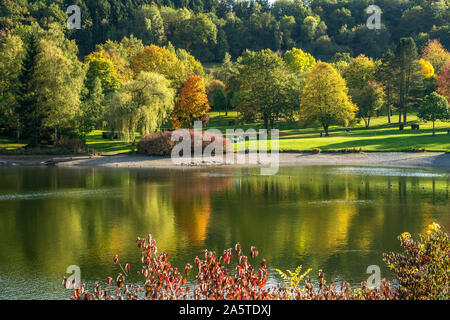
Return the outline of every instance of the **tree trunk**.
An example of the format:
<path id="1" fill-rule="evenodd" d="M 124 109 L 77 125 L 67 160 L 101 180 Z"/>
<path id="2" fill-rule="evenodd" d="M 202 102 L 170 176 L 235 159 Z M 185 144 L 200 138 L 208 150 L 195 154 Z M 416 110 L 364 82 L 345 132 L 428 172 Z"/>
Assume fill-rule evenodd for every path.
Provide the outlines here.
<path id="1" fill-rule="evenodd" d="M 433 136 L 435 136 L 435 120 L 433 120 Z"/>
<path id="2" fill-rule="evenodd" d="M 329 136 L 328 130 L 329 126 L 327 125 L 323 125 L 324 131 L 325 131 L 325 135 L 326 137 Z"/>
<path id="3" fill-rule="evenodd" d="M 269 124 L 268 118 L 265 114 L 264 117 L 264 125 L 266 130 L 270 129 L 268 128 Z"/>
<path id="4" fill-rule="evenodd" d="M 386 108 L 387 107 L 388 122 L 390 125 L 391 121 L 391 117 L 390 102 L 390 90 L 388 87 L 387 92 L 387 104 Z"/>
<path id="5" fill-rule="evenodd" d="M 403 122 L 406 126 L 407 122 L 407 109 L 405 108 L 403 112 Z"/>
<path id="6" fill-rule="evenodd" d="M 20 141 L 20 122 L 19 118 L 17 118 L 16 127 L 16 142 L 19 143 Z"/>
<path id="7" fill-rule="evenodd" d="M 58 141 L 57 128 L 55 125 L 54 131 L 55 145 L 55 147 L 58 143 Z"/>

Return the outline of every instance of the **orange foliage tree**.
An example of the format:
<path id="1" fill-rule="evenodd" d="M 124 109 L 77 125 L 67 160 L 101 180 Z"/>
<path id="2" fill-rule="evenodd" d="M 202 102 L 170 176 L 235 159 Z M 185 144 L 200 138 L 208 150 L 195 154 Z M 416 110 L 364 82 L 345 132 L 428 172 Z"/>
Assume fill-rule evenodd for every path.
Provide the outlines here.
<path id="1" fill-rule="evenodd" d="M 180 128 L 184 126 L 191 128 L 193 127 L 195 121 L 202 121 L 204 125 L 208 122 L 209 118 L 208 112 L 210 109 L 208 102 L 204 80 L 202 76 L 190 76 L 182 85 L 178 92 L 176 105 L 172 113 L 171 120 L 173 127 L 176 129 Z"/>
<path id="2" fill-rule="evenodd" d="M 436 77 L 437 87 L 437 92 L 441 95 L 446 97 L 449 102 L 450 102 L 450 59 L 442 68 L 437 78 Z"/>
<path id="3" fill-rule="evenodd" d="M 436 73 L 439 73 L 441 69 L 446 63 L 446 62 L 450 60 L 450 52 L 448 52 L 436 38 L 432 40 L 428 41 L 427 45 L 422 49 L 422 58 L 430 62 L 433 66 Z"/>

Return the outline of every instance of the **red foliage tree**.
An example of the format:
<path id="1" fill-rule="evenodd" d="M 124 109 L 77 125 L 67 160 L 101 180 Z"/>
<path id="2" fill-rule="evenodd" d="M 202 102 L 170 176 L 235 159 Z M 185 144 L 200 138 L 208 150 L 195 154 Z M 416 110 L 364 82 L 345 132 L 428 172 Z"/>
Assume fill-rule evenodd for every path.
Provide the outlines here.
<path id="1" fill-rule="evenodd" d="M 202 121 L 204 126 L 209 120 L 208 112 L 210 109 L 208 102 L 204 80 L 202 76 L 190 76 L 182 85 L 178 92 L 176 104 L 171 117 L 171 121 L 174 128 L 177 129 L 185 126 L 191 128 L 193 127 L 195 121 Z"/>
<path id="2" fill-rule="evenodd" d="M 446 97 L 450 104 L 450 59 L 442 68 L 436 80 L 437 84 L 437 92 L 441 95 Z"/>

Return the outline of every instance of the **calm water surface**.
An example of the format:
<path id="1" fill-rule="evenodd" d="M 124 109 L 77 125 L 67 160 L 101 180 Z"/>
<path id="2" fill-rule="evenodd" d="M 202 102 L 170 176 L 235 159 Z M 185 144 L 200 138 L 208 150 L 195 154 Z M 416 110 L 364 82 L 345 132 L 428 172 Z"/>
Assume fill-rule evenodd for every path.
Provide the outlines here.
<path id="1" fill-rule="evenodd" d="M 313 268 L 313 272 L 323 269 L 329 278 L 344 279 L 355 284 L 367 279 L 366 268 L 370 265 L 381 265 L 383 276 L 389 277 L 388 271 L 383 267 L 382 252 L 399 250 L 397 235 L 405 231 L 415 234 L 420 232 L 434 220 L 450 231 L 449 174 L 445 172 L 413 169 L 342 167 L 284 167 L 274 177 L 260 176 L 257 168 L 195 170 L 191 171 L 171 170 L 75 168 L 0 168 L 0 299 L 66 299 L 71 293 L 62 287 L 61 280 L 68 266 L 77 264 L 81 269 L 81 280 L 89 284 L 116 274 L 118 270 L 112 262 L 115 254 L 120 255 L 121 261 L 139 265 L 139 252 L 135 244 L 136 237 L 151 233 L 157 241 L 159 250 L 169 251 L 172 263 L 180 269 L 190 262 L 206 248 L 220 252 L 239 241 L 247 253 L 251 245 L 256 246 L 271 268 L 294 269 L 298 265 Z M 271 271 L 271 284 L 281 280 Z"/>

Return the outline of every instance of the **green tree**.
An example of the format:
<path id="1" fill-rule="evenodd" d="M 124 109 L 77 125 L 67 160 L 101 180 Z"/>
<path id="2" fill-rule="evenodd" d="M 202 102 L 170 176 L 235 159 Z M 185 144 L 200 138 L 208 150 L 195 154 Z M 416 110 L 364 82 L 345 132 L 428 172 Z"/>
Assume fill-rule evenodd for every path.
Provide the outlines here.
<path id="1" fill-rule="evenodd" d="M 84 77 L 82 65 L 77 59 L 74 61 L 64 55 L 63 51 L 50 41 L 42 40 L 40 43 L 40 51 L 36 57 L 36 64 L 33 71 L 33 87 L 35 90 L 37 110 L 43 114 L 43 120 L 42 125 L 45 127 L 54 128 L 55 136 L 55 142 L 58 142 L 57 129 L 65 126 L 74 118 L 80 103 L 80 97 Z"/>
<path id="2" fill-rule="evenodd" d="M 84 98 L 81 104 L 80 109 L 77 115 L 77 121 L 79 130 L 83 139 L 85 140 L 86 134 L 97 128 L 101 128 L 101 122 L 104 116 L 104 97 L 101 80 L 97 78 L 93 81 L 91 90 L 86 93 L 88 94 Z"/>
<path id="3" fill-rule="evenodd" d="M 213 106 L 215 110 L 226 110 L 228 105 L 228 103 L 226 95 L 223 89 L 219 87 L 214 93 Z"/>
<path id="4" fill-rule="evenodd" d="M 16 128 L 16 138 L 19 142 L 20 134 L 20 118 L 16 111 L 19 105 L 19 94 L 21 87 L 20 77 L 22 73 L 22 67 L 26 52 L 23 42 L 20 37 L 13 35 L 8 35 L 0 41 L 0 126 L 4 125 Z"/>
<path id="5" fill-rule="evenodd" d="M 301 73 L 306 72 L 312 68 L 316 62 L 314 58 L 311 54 L 302 51 L 301 49 L 294 48 L 291 50 L 286 51 L 283 58 L 286 64 L 291 71 L 297 73 Z"/>
<path id="6" fill-rule="evenodd" d="M 388 118 L 388 123 L 391 123 L 391 108 L 394 88 L 395 74 L 394 65 L 393 67 L 394 59 L 394 54 L 390 50 L 381 58 L 381 63 L 378 69 L 376 74 L 377 78 L 382 85 L 383 83 L 385 93 L 386 101 L 386 110 Z"/>
<path id="7" fill-rule="evenodd" d="M 395 56 L 393 65 L 395 72 L 395 88 L 397 92 L 398 100 L 398 106 L 400 110 L 399 115 L 399 124 L 401 121 L 401 113 L 403 113 L 403 123 L 407 124 L 407 118 L 408 108 L 416 106 L 420 103 L 420 99 L 423 89 L 423 76 L 421 72 L 421 67 L 418 61 L 417 49 L 414 40 L 411 38 L 402 38 L 399 43 L 394 53 Z"/>
<path id="8" fill-rule="evenodd" d="M 448 102 L 446 98 L 434 92 L 425 97 L 419 108 L 418 117 L 425 121 L 432 121 L 433 125 L 433 135 L 435 135 L 435 121 L 437 120 L 448 121 L 450 118 L 450 112 Z"/>
<path id="9" fill-rule="evenodd" d="M 307 76 L 306 83 L 301 96 L 300 117 L 301 121 L 307 124 L 314 123 L 318 123 L 323 126 L 326 136 L 329 135 L 328 130 L 331 125 L 347 125 L 354 119 L 358 109 L 352 102 L 348 94 L 348 89 L 345 81 L 335 69 L 330 64 L 323 62 L 318 62 L 310 71 Z"/>
<path id="10" fill-rule="evenodd" d="M 363 119 L 365 123 L 366 128 L 369 128 L 371 118 L 376 115 L 381 108 L 384 102 L 385 94 L 382 86 L 378 83 L 374 81 L 370 81 L 361 89 L 361 95 L 359 99 L 360 104 L 359 106 L 358 117 Z"/>
<path id="11" fill-rule="evenodd" d="M 240 59 L 239 76 L 238 75 L 240 104 L 238 108 L 244 119 L 251 120 L 256 117 L 263 119 L 265 128 L 274 127 L 275 120 L 280 117 L 292 119 L 295 110 L 298 110 L 299 102 L 299 89 L 301 85 L 299 78 L 291 73 L 287 68 L 281 57 L 274 53 L 269 49 L 256 52 L 246 51 Z"/>
<path id="12" fill-rule="evenodd" d="M 156 131 L 169 117 L 173 108 L 174 100 L 174 91 L 171 87 L 171 83 L 163 75 L 153 72 L 140 72 L 136 78 L 123 85 L 108 101 L 106 110 L 110 124 L 114 129 L 118 129 L 122 137 L 129 141 L 135 141 L 135 134 L 138 129 L 143 135 Z"/>

